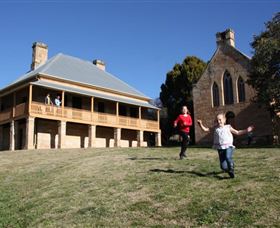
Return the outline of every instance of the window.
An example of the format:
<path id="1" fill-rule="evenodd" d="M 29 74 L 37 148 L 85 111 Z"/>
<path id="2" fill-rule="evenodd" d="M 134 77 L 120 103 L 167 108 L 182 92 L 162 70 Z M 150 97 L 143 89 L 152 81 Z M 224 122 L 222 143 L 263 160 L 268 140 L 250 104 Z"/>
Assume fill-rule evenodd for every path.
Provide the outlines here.
<path id="1" fill-rule="evenodd" d="M 232 83 L 232 79 L 229 73 L 226 71 L 223 78 L 224 97 L 224 101 L 226 105 L 229 104 L 233 104 L 233 94 Z"/>
<path id="2" fill-rule="evenodd" d="M 216 83 L 215 81 L 212 87 L 212 93 L 213 105 L 214 107 L 218 107 L 220 105 L 219 100 L 219 89 L 217 84 Z"/>
<path id="3" fill-rule="evenodd" d="M 238 94 L 239 102 L 244 102 L 245 100 L 245 86 L 244 81 L 240 76 L 238 79 L 237 85 L 238 83 Z"/>

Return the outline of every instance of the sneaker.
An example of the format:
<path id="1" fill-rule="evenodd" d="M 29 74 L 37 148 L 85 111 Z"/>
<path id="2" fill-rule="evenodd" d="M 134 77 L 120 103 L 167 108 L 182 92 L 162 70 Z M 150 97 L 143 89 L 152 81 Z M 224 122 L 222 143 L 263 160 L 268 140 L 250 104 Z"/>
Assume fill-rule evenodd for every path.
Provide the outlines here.
<path id="1" fill-rule="evenodd" d="M 228 175 L 229 173 L 230 178 L 234 178 L 235 177 L 234 170 L 229 170 Z"/>
<path id="2" fill-rule="evenodd" d="M 179 159 L 182 160 L 184 159 L 184 156 L 182 155 L 181 154 Z"/>

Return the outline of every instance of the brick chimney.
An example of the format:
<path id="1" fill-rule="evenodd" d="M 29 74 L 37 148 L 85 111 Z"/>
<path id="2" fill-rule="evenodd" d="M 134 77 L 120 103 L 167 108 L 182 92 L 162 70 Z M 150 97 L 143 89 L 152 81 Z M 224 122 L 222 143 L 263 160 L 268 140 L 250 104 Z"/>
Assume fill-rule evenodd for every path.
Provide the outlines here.
<path id="1" fill-rule="evenodd" d="M 31 70 L 34 70 L 39 66 L 43 64 L 47 61 L 48 57 L 48 46 L 46 44 L 39 42 L 34 42 L 32 46 L 33 51 L 32 54 L 32 59 Z"/>
<path id="2" fill-rule="evenodd" d="M 234 47 L 235 47 L 235 43 L 234 32 L 232 29 L 228 29 L 223 32 L 220 32 L 216 33 L 216 42 L 218 46 L 222 44 L 226 44 L 231 46 Z"/>
<path id="3" fill-rule="evenodd" d="M 100 69 L 104 71 L 106 70 L 106 65 L 104 61 L 100 60 L 93 60 L 93 64 L 95 65 Z"/>

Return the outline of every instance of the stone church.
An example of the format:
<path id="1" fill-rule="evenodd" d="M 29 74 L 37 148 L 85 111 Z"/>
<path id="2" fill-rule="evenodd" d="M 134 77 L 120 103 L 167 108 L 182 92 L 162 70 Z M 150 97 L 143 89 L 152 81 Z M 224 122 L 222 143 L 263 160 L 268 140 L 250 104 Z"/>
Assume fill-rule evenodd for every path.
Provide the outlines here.
<path id="1" fill-rule="evenodd" d="M 194 87 L 193 93 L 195 124 L 195 139 L 197 144 L 211 144 L 213 139 L 212 133 L 206 133 L 201 130 L 197 123 L 197 119 L 201 119 L 206 126 L 213 127 L 217 113 L 225 113 L 227 118 L 227 122 L 237 129 L 243 129 L 253 124 L 256 128 L 251 136 L 246 135 L 235 137 L 235 144 L 245 144 L 251 143 L 264 144 L 268 144 L 272 143 L 272 125 L 269 112 L 262 108 L 252 101 L 255 94 L 254 89 L 246 83 L 248 77 L 250 64 L 250 58 L 237 49 L 235 45 L 234 31 L 230 29 L 216 34 L 216 38 L 217 48 L 200 79 Z"/>

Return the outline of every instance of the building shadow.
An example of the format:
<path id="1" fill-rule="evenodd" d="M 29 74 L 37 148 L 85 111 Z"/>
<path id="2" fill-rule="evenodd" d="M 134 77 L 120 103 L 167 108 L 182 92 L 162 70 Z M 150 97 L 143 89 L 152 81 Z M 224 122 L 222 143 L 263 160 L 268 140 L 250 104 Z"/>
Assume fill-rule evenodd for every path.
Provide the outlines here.
<path id="1" fill-rule="evenodd" d="M 200 177 L 208 177 L 215 178 L 221 180 L 226 179 L 230 179 L 230 177 L 221 176 L 219 175 L 224 173 L 223 171 L 215 172 L 216 171 L 212 172 L 204 173 L 196 171 L 179 171 L 171 169 L 163 170 L 165 169 L 151 169 L 150 172 L 154 172 L 159 173 L 157 172 L 167 173 L 176 174 L 180 174 L 184 173 L 197 176 Z"/>

